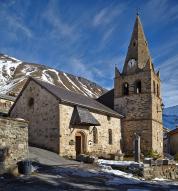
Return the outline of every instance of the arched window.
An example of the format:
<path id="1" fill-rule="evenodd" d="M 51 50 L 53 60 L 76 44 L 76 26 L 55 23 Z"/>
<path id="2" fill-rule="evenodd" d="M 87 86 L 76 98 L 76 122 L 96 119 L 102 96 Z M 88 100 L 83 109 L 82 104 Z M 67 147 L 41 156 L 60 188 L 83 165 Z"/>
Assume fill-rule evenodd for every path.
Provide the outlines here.
<path id="1" fill-rule="evenodd" d="M 112 142 L 112 130 L 110 128 L 108 131 L 109 138 L 108 142 L 111 146 Z"/>
<path id="2" fill-rule="evenodd" d="M 123 95 L 129 95 L 129 85 L 126 81 L 123 85 Z"/>
<path id="3" fill-rule="evenodd" d="M 141 81 L 139 80 L 138 79 L 135 83 L 135 93 L 139 94 L 140 92 L 141 94 Z"/>
<path id="4" fill-rule="evenodd" d="M 31 107 L 34 105 L 34 98 L 32 97 L 30 97 L 28 101 L 28 106 Z"/>
<path id="5" fill-rule="evenodd" d="M 154 95 L 156 92 L 156 88 L 155 81 L 153 81 L 153 89 Z"/>
<path id="6" fill-rule="evenodd" d="M 159 85 L 157 83 L 157 96 L 159 97 L 160 96 Z"/>
<path id="7" fill-rule="evenodd" d="M 93 143 L 96 144 L 98 143 L 98 132 L 96 127 L 94 127 L 93 130 Z"/>

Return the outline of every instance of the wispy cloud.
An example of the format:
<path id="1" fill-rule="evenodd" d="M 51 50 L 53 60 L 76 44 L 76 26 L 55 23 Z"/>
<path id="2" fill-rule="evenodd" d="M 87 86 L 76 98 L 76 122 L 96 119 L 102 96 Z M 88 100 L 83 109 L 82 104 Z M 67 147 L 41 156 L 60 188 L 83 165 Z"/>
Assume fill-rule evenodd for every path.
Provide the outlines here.
<path id="1" fill-rule="evenodd" d="M 68 38 L 69 37 L 75 37 L 75 26 L 71 24 L 70 24 L 63 20 L 60 14 L 61 14 L 59 8 L 58 2 L 59 4 L 59 2 L 55 0 L 50 0 L 42 16 L 48 23 L 51 27 L 51 35 L 53 35 L 53 37 L 59 38 L 64 37 Z"/>
<path id="2" fill-rule="evenodd" d="M 102 39 L 102 41 L 103 43 L 107 42 L 108 38 L 109 39 L 113 32 L 115 28 L 116 27 L 112 27 L 107 30 L 106 31 L 103 36 Z"/>
<path id="3" fill-rule="evenodd" d="M 177 54 L 172 57 L 164 61 L 160 66 L 161 75 L 162 83 L 162 90 L 163 100 L 166 101 L 166 106 L 172 106 L 178 103 L 178 83 L 177 77 L 178 75 L 178 54 Z"/>
<path id="4" fill-rule="evenodd" d="M 178 4 L 170 4 L 170 1 L 168 0 L 151 0 L 146 2 L 145 4 L 142 8 L 144 15 L 146 15 L 149 25 L 153 24 L 154 23 L 164 23 L 164 25 L 169 23 L 170 21 L 172 22 L 178 19 Z M 153 14 L 150 14 L 151 13 Z"/>
<path id="5" fill-rule="evenodd" d="M 30 28 L 26 25 L 24 20 L 22 19 L 24 18 L 19 15 L 16 15 L 12 12 L 13 13 L 9 14 L 9 10 L 8 9 L 4 9 L 0 11 L 0 21 L 1 23 L 5 22 L 8 27 L 8 31 L 6 31 L 12 34 L 11 36 L 13 36 L 17 38 L 18 38 L 18 35 L 21 34 L 25 35 L 26 37 L 31 38 L 33 37 L 33 33 Z"/>
<path id="6" fill-rule="evenodd" d="M 120 4 L 116 6 L 112 5 L 109 6 L 102 9 L 94 16 L 93 21 L 93 26 L 95 26 L 106 25 L 112 22 L 114 18 L 121 14 L 125 9 L 126 8 L 126 4 Z"/>
<path id="7" fill-rule="evenodd" d="M 71 57 L 68 67 L 72 67 L 73 69 L 73 74 L 78 75 L 76 76 L 81 76 L 87 78 L 91 80 L 94 80 L 94 75 L 92 71 L 86 63 L 84 63 L 84 62 L 81 58 L 73 57 L 72 59 Z"/>

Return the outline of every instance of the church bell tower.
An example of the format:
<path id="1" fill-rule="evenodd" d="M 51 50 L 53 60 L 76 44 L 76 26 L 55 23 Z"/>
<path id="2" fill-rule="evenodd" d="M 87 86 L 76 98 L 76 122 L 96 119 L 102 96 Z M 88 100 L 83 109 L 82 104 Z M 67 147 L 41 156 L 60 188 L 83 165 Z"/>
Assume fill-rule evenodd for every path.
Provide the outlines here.
<path id="1" fill-rule="evenodd" d="M 121 121 L 122 133 L 122 139 L 123 151 L 127 154 L 133 154 L 133 142 L 134 134 L 136 133 L 140 136 L 141 144 L 141 152 L 145 154 L 149 151 L 153 150 L 157 152 L 162 155 L 163 151 L 163 136 L 162 113 L 162 101 L 160 93 L 160 76 L 159 72 L 160 71 L 156 72 L 149 52 L 148 43 L 145 37 L 141 22 L 138 14 L 136 18 L 131 38 L 122 72 L 120 72 L 116 66 L 115 71 L 114 96 L 114 109 L 121 113 L 125 116 Z"/>

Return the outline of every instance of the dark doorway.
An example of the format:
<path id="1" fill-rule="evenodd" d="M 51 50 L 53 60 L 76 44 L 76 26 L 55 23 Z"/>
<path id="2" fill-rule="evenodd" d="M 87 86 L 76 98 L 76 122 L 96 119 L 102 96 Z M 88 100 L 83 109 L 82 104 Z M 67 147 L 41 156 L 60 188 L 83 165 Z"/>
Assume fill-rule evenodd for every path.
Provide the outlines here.
<path id="1" fill-rule="evenodd" d="M 85 152 L 85 145 L 86 147 L 85 140 L 85 134 L 82 132 L 77 132 L 75 136 L 75 143 L 76 155 L 79 155 Z"/>
<path id="2" fill-rule="evenodd" d="M 75 140 L 76 138 L 75 142 L 76 140 L 76 155 L 80 155 L 82 153 L 81 148 L 82 141 L 81 140 L 81 136 L 76 136 Z"/>

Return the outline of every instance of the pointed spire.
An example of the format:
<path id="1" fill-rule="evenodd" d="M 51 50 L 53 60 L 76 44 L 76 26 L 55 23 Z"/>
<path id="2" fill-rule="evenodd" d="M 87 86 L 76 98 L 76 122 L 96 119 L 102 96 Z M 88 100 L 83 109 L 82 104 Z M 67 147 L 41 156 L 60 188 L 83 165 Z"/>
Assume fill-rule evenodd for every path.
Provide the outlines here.
<path id="1" fill-rule="evenodd" d="M 157 76 L 160 77 L 160 71 L 158 69 Z"/>
<path id="2" fill-rule="evenodd" d="M 118 70 L 117 65 L 115 65 L 115 78 L 122 76 L 121 75 L 119 69 Z"/>
<path id="3" fill-rule="evenodd" d="M 146 39 L 144 33 L 142 25 L 140 19 L 139 14 L 137 13 L 135 22 L 131 38 L 130 43 L 128 49 L 127 55 L 125 61 L 125 63 L 123 71 L 125 73 L 127 73 L 128 64 L 129 60 L 133 59 L 136 60 L 137 66 L 140 69 L 144 68 L 150 56 L 150 55 Z"/>

